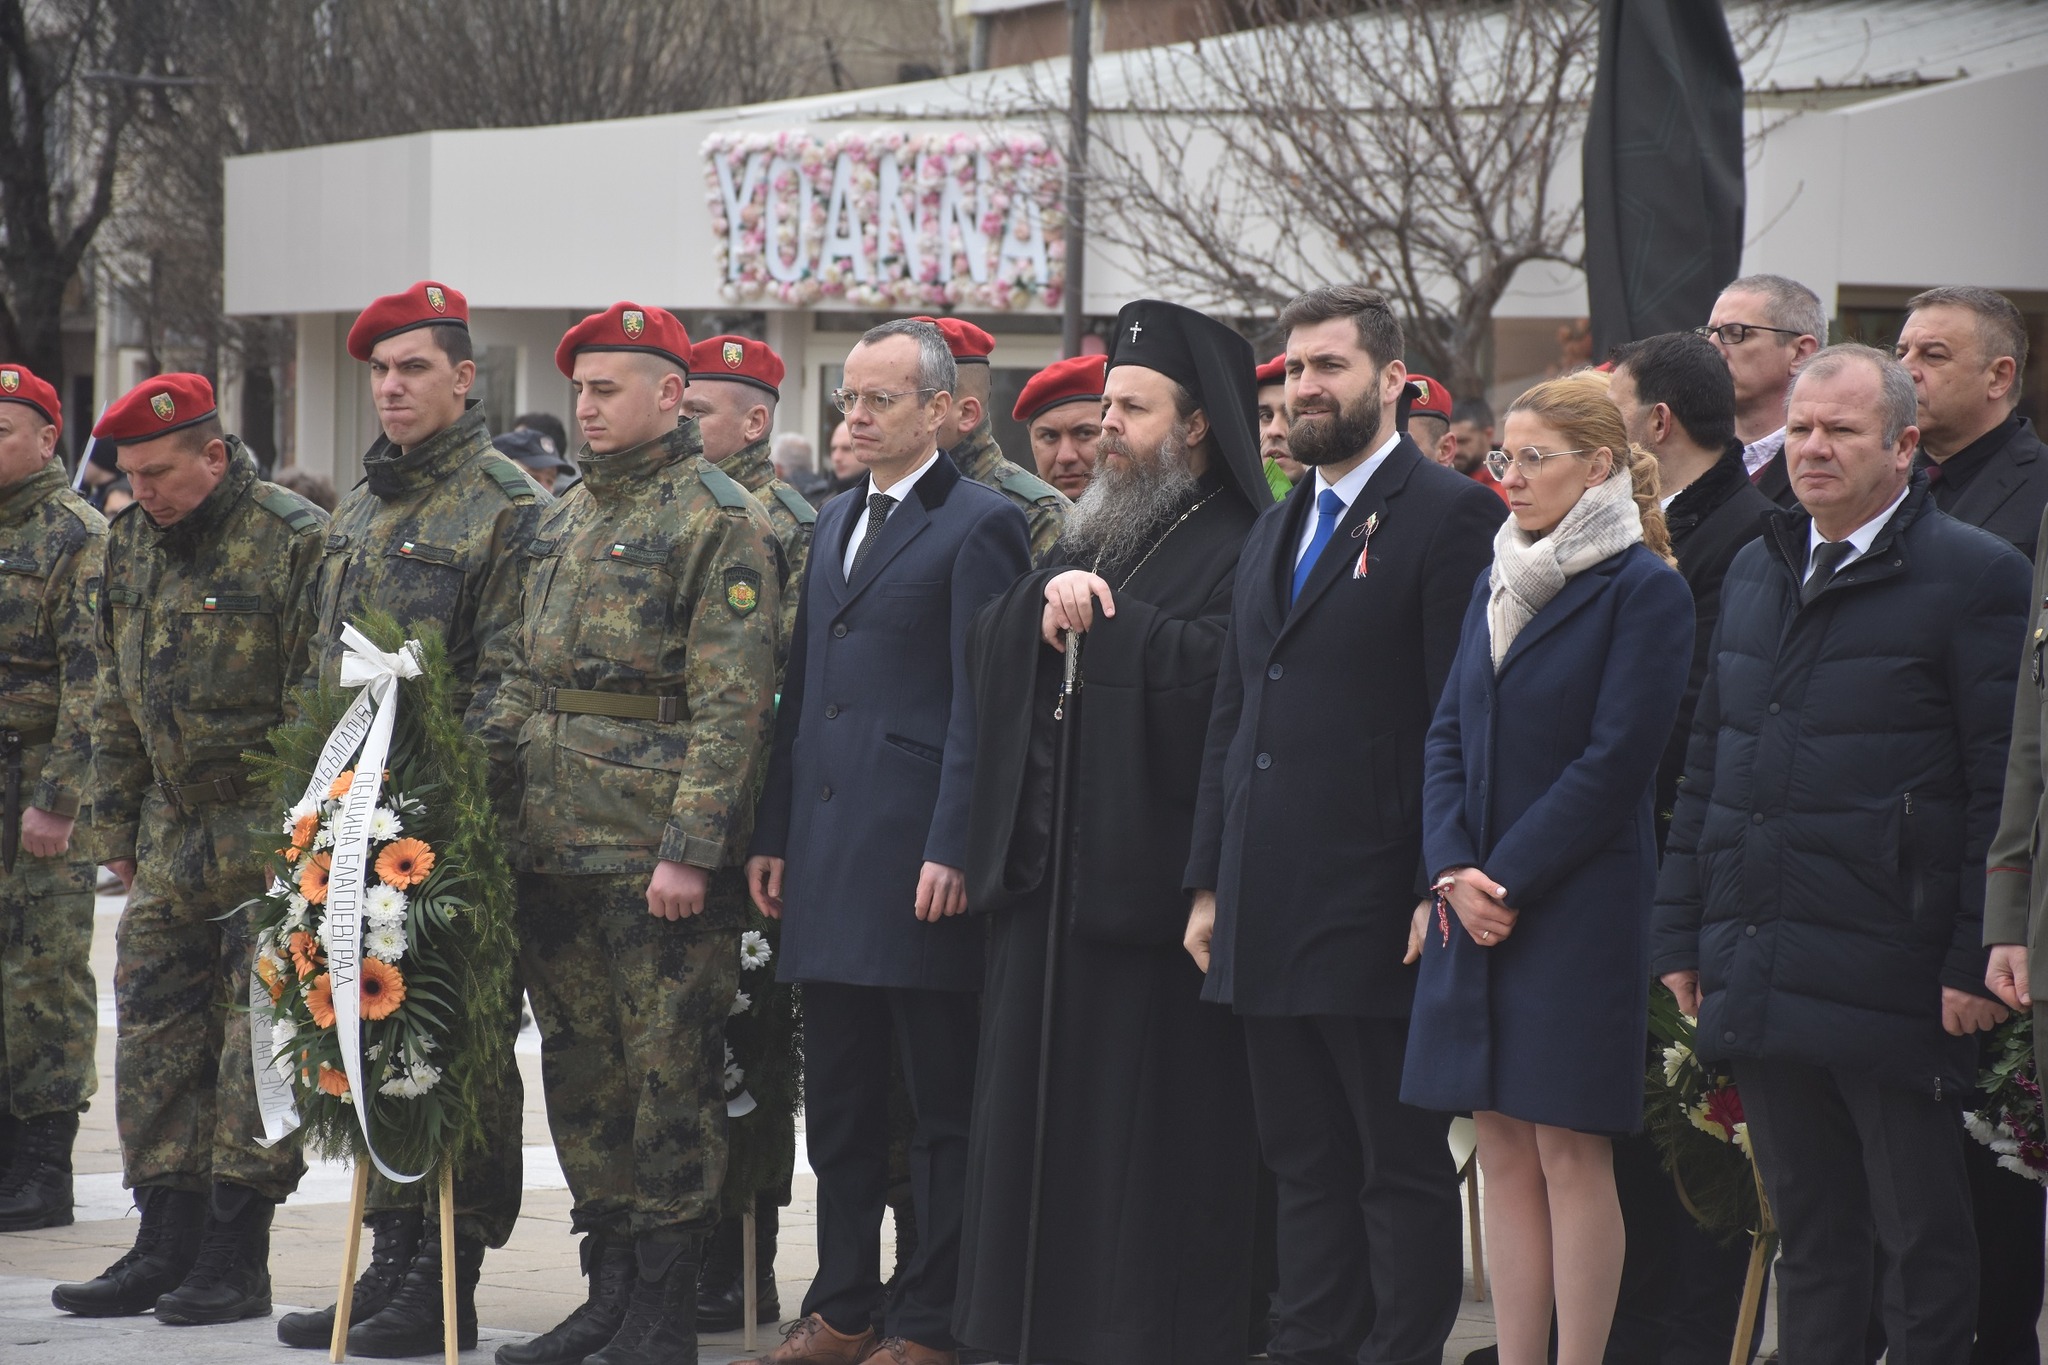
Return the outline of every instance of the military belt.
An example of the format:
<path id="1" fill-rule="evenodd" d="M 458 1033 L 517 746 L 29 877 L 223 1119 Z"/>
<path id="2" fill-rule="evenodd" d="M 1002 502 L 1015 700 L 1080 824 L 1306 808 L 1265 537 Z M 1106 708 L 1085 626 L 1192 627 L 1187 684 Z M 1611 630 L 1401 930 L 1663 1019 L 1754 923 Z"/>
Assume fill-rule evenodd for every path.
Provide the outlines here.
<path id="1" fill-rule="evenodd" d="M 656 696 L 606 691 L 548 687 L 543 692 L 543 709 L 549 712 L 656 721 L 662 723 L 672 723 L 683 718 L 683 699 L 678 696 Z"/>
<path id="2" fill-rule="evenodd" d="M 234 800 L 251 790 L 250 784 L 242 776 L 229 774 L 202 781 L 177 785 L 159 777 L 155 785 L 174 806 L 184 809 L 202 805 Z"/>

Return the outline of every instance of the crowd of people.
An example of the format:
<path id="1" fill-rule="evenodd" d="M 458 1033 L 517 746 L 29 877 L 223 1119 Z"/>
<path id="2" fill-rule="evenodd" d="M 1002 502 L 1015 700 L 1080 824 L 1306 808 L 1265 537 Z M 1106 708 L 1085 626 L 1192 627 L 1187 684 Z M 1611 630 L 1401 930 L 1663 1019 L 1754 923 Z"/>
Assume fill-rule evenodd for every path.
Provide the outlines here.
<path id="1" fill-rule="evenodd" d="M 744 1011 L 742 935 L 772 934 L 776 978 L 802 991 L 804 1139 L 817 1184 L 817 1276 L 764 1365 L 935 1365 L 1018 1357 L 1077 1365 L 1435 1365 L 1466 1284 L 1453 1115 L 1474 1119 L 1498 1341 L 1475 1361 L 1686 1365 L 1731 1357 L 1746 1256 L 1700 1230 L 1642 1128 L 1651 992 L 1696 1017 L 1699 1056 L 1731 1070 L 1780 1234 L 1778 1348 L 1787 1362 L 2038 1362 L 2044 1195 L 1963 1131 L 1989 1030 L 2031 1009 L 2035 831 L 2048 806 L 2042 730 L 2048 452 L 2017 410 L 2028 336 L 2012 302 L 1984 288 L 1937 288 L 1912 299 L 1894 353 L 1829 340 L 1821 300 L 1794 280 L 1761 274 L 1732 281 L 1695 331 L 1644 338 L 1493 410 L 1406 369 L 1400 321 L 1364 286 L 1313 288 L 1283 309 L 1270 361 L 1221 321 L 1158 299 L 1126 305 L 1102 353 L 1054 362 L 1015 401 L 1030 467 L 1006 459 L 989 423 L 992 335 L 960 319 L 907 318 L 871 327 L 847 355 L 825 471 L 773 438 L 785 364 L 757 339 L 696 340 L 662 308 L 623 301 L 572 326 L 557 348 L 581 443 L 538 413 L 493 438 L 478 404 L 464 295 L 432 280 L 371 302 L 348 333 L 383 429 L 349 493 L 265 481 L 198 374 L 146 378 L 93 426 L 134 503 L 107 519 L 70 485 L 56 390 L 22 366 L 0 364 L 0 757 L 6 763 L 0 957 L 0 1231 L 68 1224 L 78 1117 L 96 1090 L 90 937 L 97 866 L 129 893 L 117 936 L 115 1110 L 137 1239 L 101 1276 L 52 1291 L 60 1311 L 203 1326 L 270 1314 L 270 1219 L 306 1170 L 298 1143 L 264 1141 L 244 1001 L 255 953 L 245 915 L 278 814 L 242 760 L 340 671 L 343 627 L 372 609 L 442 636 L 517 879 L 517 971 L 494 1014 L 509 1039 L 529 999 L 588 1291 L 559 1327 L 498 1349 L 500 1365 L 674 1365 L 744 1311 L 727 1167 L 739 1144 L 795 1140 L 741 1127 L 728 1092 L 728 1019 Z M 455 1172 L 450 1249 L 432 1191 L 371 1181 L 371 1263 L 351 1291 L 347 1349 L 370 1358 L 439 1353 L 445 1288 L 472 1346 L 477 1278 L 520 1214 L 522 1082 L 510 1060 L 482 1085 L 485 1141 Z M 762 1234 L 765 1315 L 784 1181 L 745 1198 Z M 282 1343 L 325 1348 L 335 1307 L 280 1318 Z M 895 1208 L 896 1273 L 881 1277 L 880 1229 Z"/>

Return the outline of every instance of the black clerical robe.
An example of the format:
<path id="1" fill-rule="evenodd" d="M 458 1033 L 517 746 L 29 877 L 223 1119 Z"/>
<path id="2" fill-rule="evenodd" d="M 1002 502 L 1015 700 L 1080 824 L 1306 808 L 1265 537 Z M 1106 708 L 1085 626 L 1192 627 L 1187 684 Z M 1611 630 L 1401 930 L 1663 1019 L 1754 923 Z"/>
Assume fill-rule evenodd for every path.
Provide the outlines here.
<path id="1" fill-rule="evenodd" d="M 1200 1003 L 1201 974 L 1181 946 L 1189 902 L 1181 888 L 1208 716 L 1228 621 L 1237 555 L 1256 514 L 1234 487 L 1210 477 L 1189 500 L 1196 510 L 1128 562 L 1099 569 L 1116 594 L 1117 616 L 1097 619 L 1084 644 L 1072 797 L 1069 917 L 1058 968 L 1033 1357 L 1089 1365 L 1237 1365 L 1244 1360 L 1257 1152 L 1240 1025 L 1225 1008 Z M 1018 1346 L 1047 927 L 1054 707 L 1063 659 L 1039 638 L 1046 582 L 1072 565 L 1057 551 L 976 618 L 967 656 L 980 724 L 967 873 L 971 909 L 991 918 L 955 1331 L 965 1344 L 1004 1355 Z"/>

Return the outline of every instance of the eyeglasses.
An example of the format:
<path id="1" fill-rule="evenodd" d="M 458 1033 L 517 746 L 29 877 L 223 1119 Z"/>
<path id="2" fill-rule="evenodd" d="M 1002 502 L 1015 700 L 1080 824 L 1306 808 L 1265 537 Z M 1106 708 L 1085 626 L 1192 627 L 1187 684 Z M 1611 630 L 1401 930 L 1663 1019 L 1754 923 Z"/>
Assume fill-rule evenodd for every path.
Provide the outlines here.
<path id="1" fill-rule="evenodd" d="M 940 390 L 929 388 L 921 388 L 892 393 L 886 392 L 864 392 L 841 388 L 830 393 L 830 400 L 835 408 L 844 415 L 851 415 L 857 407 L 864 404 L 869 412 L 877 417 L 887 414 L 899 400 L 914 395 L 934 394 Z"/>
<path id="2" fill-rule="evenodd" d="M 1572 450 L 1552 452 L 1543 452 L 1534 447 L 1525 447 L 1513 455 L 1498 449 L 1490 451 L 1485 458 L 1486 467 L 1496 480 L 1504 480 L 1511 469 L 1519 470 L 1526 479 L 1534 479 L 1540 473 L 1543 461 L 1563 456 L 1585 454 L 1585 450 Z"/>
<path id="3" fill-rule="evenodd" d="M 1805 334 L 1796 330 L 1751 324 L 1731 322 L 1719 325 L 1702 325 L 1693 329 L 1694 334 L 1704 339 L 1715 340 L 1726 346 L 1738 346 L 1744 343 L 1752 332 L 1767 332 L 1796 338 Z"/>

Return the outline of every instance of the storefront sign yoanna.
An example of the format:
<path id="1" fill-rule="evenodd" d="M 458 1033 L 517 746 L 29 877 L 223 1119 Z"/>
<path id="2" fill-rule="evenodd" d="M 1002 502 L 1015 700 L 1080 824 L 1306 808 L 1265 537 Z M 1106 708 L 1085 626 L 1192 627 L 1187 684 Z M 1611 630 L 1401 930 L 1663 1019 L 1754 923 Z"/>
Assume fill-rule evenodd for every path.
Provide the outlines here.
<path id="1" fill-rule="evenodd" d="M 710 207 L 723 261 L 722 294 L 734 302 L 772 298 L 797 305 L 839 300 L 866 307 L 976 307 L 998 309 L 1059 305 L 1064 279 L 1061 157 L 1040 137 L 954 133 L 814 135 L 792 132 L 714 135 L 704 143 Z"/>

